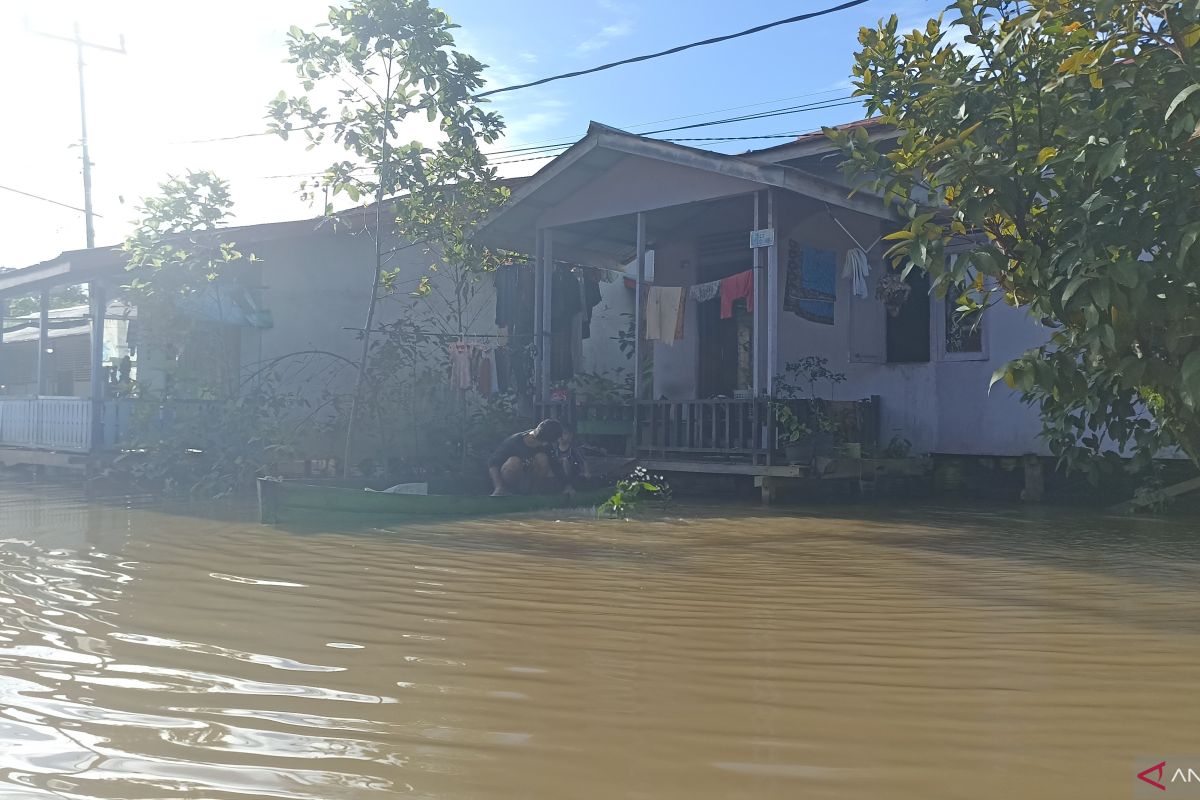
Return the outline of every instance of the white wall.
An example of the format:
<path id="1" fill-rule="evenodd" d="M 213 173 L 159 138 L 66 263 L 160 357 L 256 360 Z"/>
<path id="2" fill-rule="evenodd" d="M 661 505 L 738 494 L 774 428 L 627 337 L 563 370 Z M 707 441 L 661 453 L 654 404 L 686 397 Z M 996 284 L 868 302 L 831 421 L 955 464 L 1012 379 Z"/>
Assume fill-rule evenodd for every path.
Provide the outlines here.
<path id="1" fill-rule="evenodd" d="M 364 325 L 374 266 L 374 244 L 367 235 L 317 235 L 271 242 L 253 249 L 262 260 L 262 303 L 272 312 L 274 327 L 260 332 L 247 329 L 243 343 L 243 367 L 246 372 L 279 357 L 307 350 L 329 351 L 356 363 L 362 352 L 356 330 Z M 434 320 L 445 320 L 451 309 L 452 285 L 445 272 L 430 269 L 437 259 L 420 245 L 397 251 L 386 266 L 395 271 L 394 292 L 379 299 L 373 328 L 407 318 L 432 333 L 443 332 Z M 633 293 L 619 280 L 600 284 L 602 301 L 593 312 L 590 338 L 583 341 L 584 372 L 611 372 L 618 368 L 629 369 L 632 363 L 620 353 L 615 337 L 628 323 L 621 313 L 632 313 Z M 495 293 L 491 275 L 483 275 L 474 285 L 462 319 L 468 336 L 495 336 Z M 434 289 L 427 297 L 410 297 L 420 277 L 430 275 Z"/>
<path id="2" fill-rule="evenodd" d="M 909 439 L 915 453 L 969 454 L 1015 456 L 1031 452 L 1048 453 L 1038 434 L 1041 428 L 1036 409 L 1021 403 L 1019 395 L 1000 383 L 989 392 L 990 376 L 998 366 L 1045 341 L 1046 332 L 1019 309 L 996 307 L 985 312 L 985 352 L 976 357 L 944 353 L 943 301 L 931 297 L 931 359 L 928 363 L 892 364 L 886 363 L 886 309 L 874 298 L 875 285 L 886 268 L 881 257 L 886 245 L 878 244 L 870 251 L 871 274 L 867 299 L 854 298 L 850 279 L 841 276 L 845 253 L 853 244 L 824 207 L 793 195 L 780 198 L 779 248 L 779 284 L 775 288 L 775 301 L 780 303 L 777 362 L 769 367 L 778 375 L 786 363 L 811 354 L 828 358 L 830 369 L 847 374 L 845 383 L 818 388 L 821 395 L 833 399 L 859 399 L 878 394 L 882 401 L 881 438 L 885 444 L 893 435 Z M 834 326 L 815 323 L 782 309 L 788 241 L 837 253 L 838 284 Z M 684 340 L 670 346 L 655 342 L 655 398 L 694 399 L 699 358 L 695 304 L 688 301 Z M 693 278 L 676 270 L 674 265 L 687 257 L 689 242 L 659 242 L 656 259 L 661 285 L 689 285 Z M 882 231 L 880 221 L 853 212 L 836 210 L 832 213 L 864 247 L 874 243 Z"/>

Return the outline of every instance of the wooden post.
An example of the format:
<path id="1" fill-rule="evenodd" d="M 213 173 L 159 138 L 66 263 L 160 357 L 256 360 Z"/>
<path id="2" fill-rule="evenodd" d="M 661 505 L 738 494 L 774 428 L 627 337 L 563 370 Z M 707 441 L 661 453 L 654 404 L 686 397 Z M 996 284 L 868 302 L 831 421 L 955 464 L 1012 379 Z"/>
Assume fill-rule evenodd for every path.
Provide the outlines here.
<path id="1" fill-rule="evenodd" d="M 544 234 L 543 254 L 544 260 L 542 302 L 542 321 L 541 339 L 543 345 L 540 351 L 542 378 L 542 401 L 549 401 L 550 395 L 552 353 L 553 341 L 551 334 L 552 330 L 553 304 L 553 276 L 554 272 L 553 235 L 552 229 L 545 229 Z"/>
<path id="2" fill-rule="evenodd" d="M 642 358 L 642 342 L 644 334 L 644 316 L 643 289 L 645 281 L 645 258 L 646 246 L 645 217 L 644 212 L 638 211 L 636 218 L 636 248 L 637 268 L 635 286 L 635 299 L 634 386 L 635 403 L 640 402 L 644 397 Z"/>
<path id="3" fill-rule="evenodd" d="M 36 365 L 36 396 L 45 395 L 47 365 L 46 352 L 49 348 L 48 325 L 49 290 L 43 290 L 40 295 L 39 335 Z"/>
<path id="4" fill-rule="evenodd" d="M 541 363 L 541 353 L 546 344 L 541 335 L 542 329 L 542 296 L 544 287 L 542 277 L 544 268 L 543 255 L 543 248 L 544 236 L 543 231 L 539 229 L 535 235 L 534 262 L 534 299 L 532 337 L 532 351 L 535 361 L 532 374 L 534 379 L 536 397 L 544 403 L 545 397 L 543 386 Z"/>
<path id="5" fill-rule="evenodd" d="M 1044 493 L 1044 474 L 1042 462 L 1036 454 L 1027 454 L 1022 459 L 1024 469 L 1025 487 L 1021 493 L 1021 499 L 1026 502 L 1033 503 L 1038 503 L 1042 501 Z"/>
<path id="6" fill-rule="evenodd" d="M 763 282 L 761 274 L 759 253 L 761 248 L 752 248 L 753 297 L 754 305 L 752 317 L 752 393 L 754 398 L 760 397 L 762 393 L 761 365 L 762 357 L 762 351 L 761 347 L 763 336 L 761 311 L 762 307 L 762 294 Z M 755 191 L 754 196 L 753 219 L 753 230 L 761 229 L 761 192 Z"/>
<path id="7" fill-rule="evenodd" d="M 766 323 L 767 327 L 766 340 L 767 359 L 766 390 L 768 396 L 774 396 L 774 378 L 778 367 L 778 347 L 779 303 L 777 298 L 779 283 L 779 254 L 778 231 L 775 231 L 776 238 L 767 251 L 767 274 L 766 287 L 762 298 L 767 307 Z M 775 189 L 770 187 L 767 191 L 767 227 L 774 230 L 777 226 L 777 218 Z"/>
<path id="8" fill-rule="evenodd" d="M 104 327 L 107 304 L 104 288 L 100 282 L 93 281 L 88 284 L 90 312 L 91 310 L 90 363 L 91 435 L 90 448 L 93 452 L 101 449 L 104 442 L 103 430 L 105 377 L 103 366 L 103 351 Z"/>

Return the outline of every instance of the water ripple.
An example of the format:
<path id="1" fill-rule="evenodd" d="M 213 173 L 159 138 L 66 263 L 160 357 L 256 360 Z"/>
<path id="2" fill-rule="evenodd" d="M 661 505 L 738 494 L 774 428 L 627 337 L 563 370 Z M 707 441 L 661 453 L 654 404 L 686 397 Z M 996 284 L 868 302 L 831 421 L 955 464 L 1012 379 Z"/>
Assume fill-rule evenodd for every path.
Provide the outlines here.
<path id="1" fill-rule="evenodd" d="M 1126 521 L 1055 512 L 826 509 L 810 515 L 715 512 L 640 523 L 603 523 L 568 517 L 414 525 L 393 530 L 296 532 L 175 513 L 144 498 L 99 503 L 18 488 L 0 490 L 0 796 L 7 798 L 475 798 L 576 797 L 1037 798 L 1121 796 L 1129 787 L 1128 765 L 1142 753 L 1190 752 L 1200 738 L 1200 699 L 1194 689 L 1200 642 L 1200 546 L 1187 523 Z"/>

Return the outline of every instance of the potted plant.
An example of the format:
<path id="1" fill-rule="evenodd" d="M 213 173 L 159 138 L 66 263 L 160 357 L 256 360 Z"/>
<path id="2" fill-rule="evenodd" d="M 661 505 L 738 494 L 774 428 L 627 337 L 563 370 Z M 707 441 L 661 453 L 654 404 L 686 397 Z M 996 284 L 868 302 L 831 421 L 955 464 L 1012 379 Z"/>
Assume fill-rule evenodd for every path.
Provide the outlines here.
<path id="1" fill-rule="evenodd" d="M 786 364 L 783 375 L 776 376 L 776 394 L 771 403 L 776 418 L 779 445 L 783 447 L 785 457 L 789 463 L 804 464 L 819 456 L 833 456 L 836 444 L 837 422 L 827 413 L 823 401 L 816 397 L 817 383 L 828 382 L 831 387 L 846 380 L 845 374 L 830 371 L 827 358 L 808 356 Z M 799 416 L 788 401 L 801 399 L 809 401 L 804 420 Z"/>
<path id="2" fill-rule="evenodd" d="M 876 298 L 883 303 L 890 317 L 897 317 L 912 291 L 912 287 L 901 274 L 892 272 L 884 275 L 879 280 L 876 290 Z"/>
<path id="3" fill-rule="evenodd" d="M 789 463 L 797 464 L 810 462 L 815 456 L 815 442 L 812 437 L 813 429 L 800 420 L 790 407 L 784 403 L 776 401 L 772 404 L 775 412 L 777 428 L 779 432 L 779 440 L 784 450 L 785 457 Z"/>

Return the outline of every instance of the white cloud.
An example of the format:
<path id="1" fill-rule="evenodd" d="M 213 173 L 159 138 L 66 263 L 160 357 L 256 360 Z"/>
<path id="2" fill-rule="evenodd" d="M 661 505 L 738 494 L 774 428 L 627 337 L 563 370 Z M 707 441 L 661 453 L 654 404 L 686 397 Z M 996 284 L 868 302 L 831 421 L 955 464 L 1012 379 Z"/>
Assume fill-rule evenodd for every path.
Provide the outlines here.
<path id="1" fill-rule="evenodd" d="M 616 39 L 629 36 L 634 30 L 632 21 L 627 19 L 604 26 L 592 36 L 578 43 L 575 48 L 576 54 L 583 54 L 605 48 Z"/>

